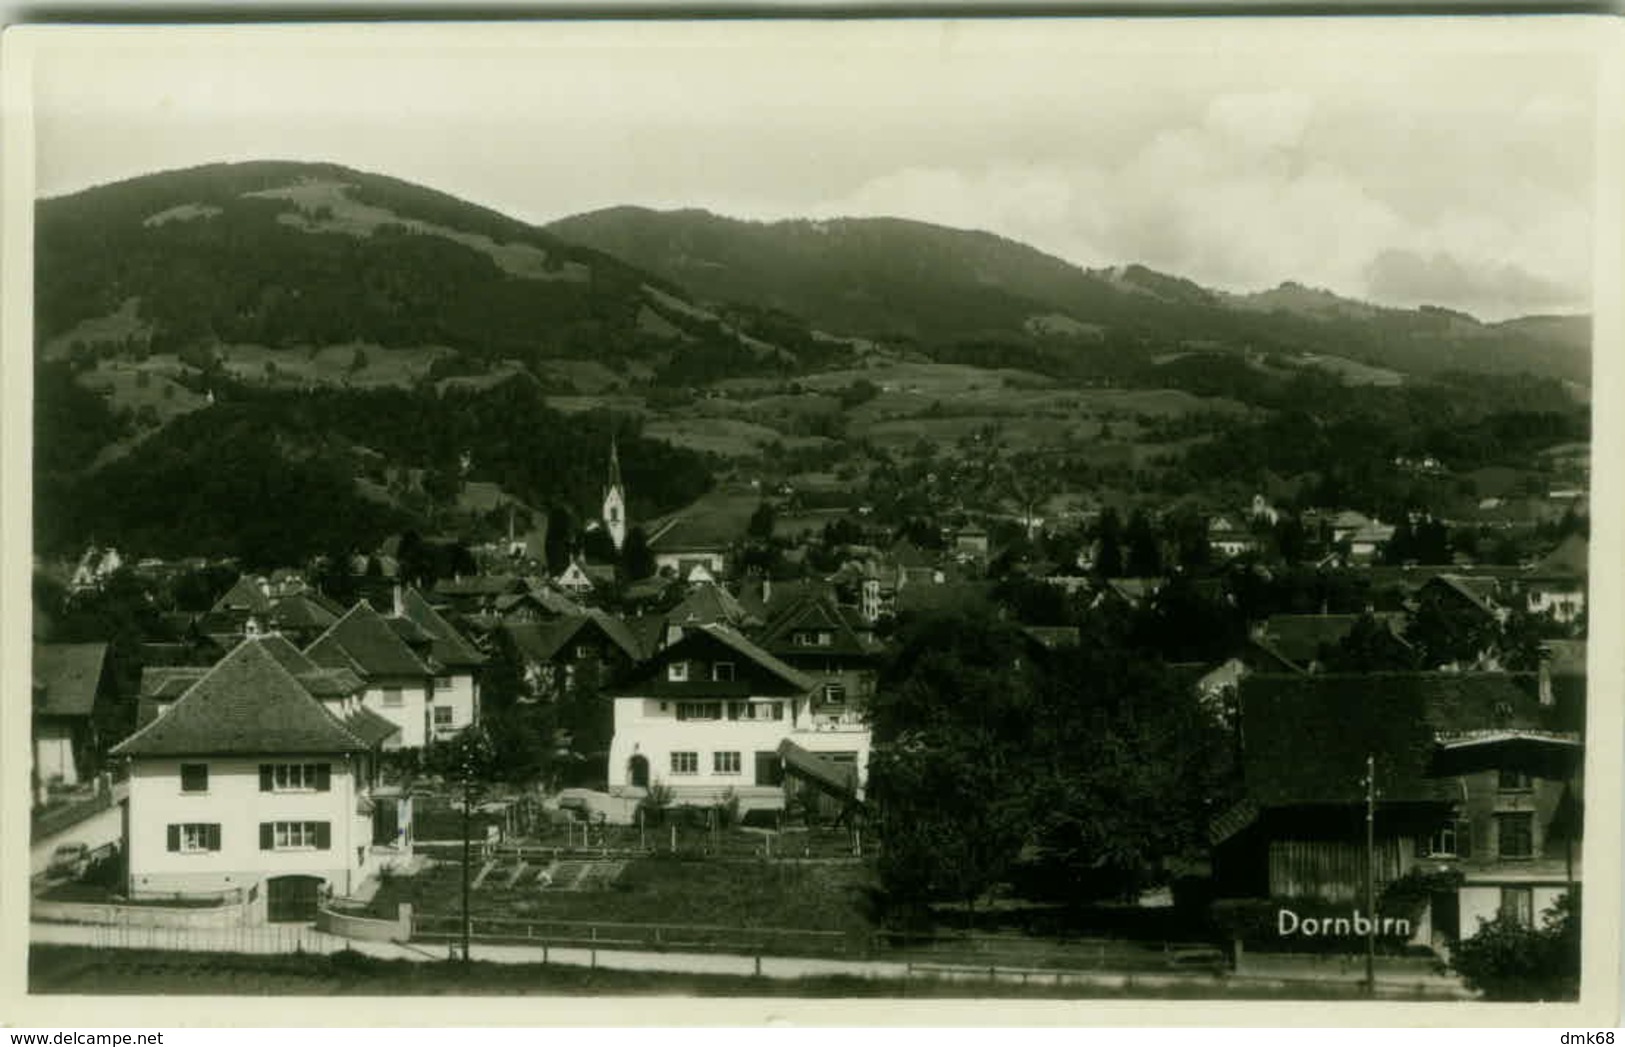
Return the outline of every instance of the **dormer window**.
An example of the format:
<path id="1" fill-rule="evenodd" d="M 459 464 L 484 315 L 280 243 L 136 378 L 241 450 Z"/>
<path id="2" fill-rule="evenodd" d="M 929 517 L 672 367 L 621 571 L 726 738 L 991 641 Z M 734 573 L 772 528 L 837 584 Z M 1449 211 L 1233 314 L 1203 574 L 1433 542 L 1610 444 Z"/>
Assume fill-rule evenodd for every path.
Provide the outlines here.
<path id="1" fill-rule="evenodd" d="M 687 661 L 673 661 L 667 665 L 667 679 L 671 682 L 687 682 L 689 678 L 689 667 Z"/>

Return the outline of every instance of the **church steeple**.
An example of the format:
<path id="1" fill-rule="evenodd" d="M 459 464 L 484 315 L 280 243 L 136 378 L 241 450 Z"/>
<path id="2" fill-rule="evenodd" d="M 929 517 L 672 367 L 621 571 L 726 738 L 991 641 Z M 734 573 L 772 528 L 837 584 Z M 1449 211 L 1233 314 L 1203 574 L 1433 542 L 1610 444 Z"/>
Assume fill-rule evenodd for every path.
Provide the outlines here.
<path id="1" fill-rule="evenodd" d="M 608 482 L 605 491 L 603 509 L 603 523 L 617 551 L 623 549 L 627 531 L 625 487 L 620 472 L 616 439 L 612 436 L 609 460 Z"/>

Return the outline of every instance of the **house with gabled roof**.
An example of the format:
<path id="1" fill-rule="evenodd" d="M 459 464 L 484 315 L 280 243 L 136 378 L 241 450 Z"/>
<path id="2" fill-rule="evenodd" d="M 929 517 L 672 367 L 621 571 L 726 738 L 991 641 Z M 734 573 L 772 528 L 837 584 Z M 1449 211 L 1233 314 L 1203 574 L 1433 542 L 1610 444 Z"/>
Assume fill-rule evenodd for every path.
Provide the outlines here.
<path id="1" fill-rule="evenodd" d="M 1584 536 L 1576 534 L 1567 537 L 1553 550 L 1534 564 L 1526 578 L 1519 580 L 1528 611 L 1537 614 L 1550 614 L 1556 621 L 1567 624 L 1577 622 L 1585 612 L 1588 584 L 1589 558 L 1589 543 Z"/>
<path id="2" fill-rule="evenodd" d="M 773 655 L 818 682 L 808 712 L 814 723 L 862 725 L 866 720 L 867 707 L 874 694 L 882 648 L 875 639 L 872 625 L 854 608 L 841 606 L 827 589 L 808 588 L 794 602 L 782 608 L 757 636 L 757 642 Z"/>
<path id="3" fill-rule="evenodd" d="M 1344 642 L 1364 616 L 1353 614 L 1282 614 L 1271 616 L 1263 621 L 1254 634 L 1254 639 L 1264 642 L 1271 651 L 1286 659 L 1295 669 L 1303 671 L 1321 671 L 1326 654 Z M 1383 642 L 1391 644 L 1397 657 L 1404 658 L 1410 654 L 1410 645 L 1404 638 L 1405 617 L 1399 613 L 1371 612 L 1370 616 L 1381 628 L 1377 635 Z"/>
<path id="4" fill-rule="evenodd" d="M 1396 914 L 1412 919 L 1419 943 L 1444 946 L 1476 932 L 1479 922 L 1505 912 L 1531 925 L 1546 907 L 1579 882 L 1583 699 L 1558 701 L 1540 687 L 1536 674 L 1478 673 L 1251 675 L 1240 682 L 1239 725 L 1244 798 L 1211 825 L 1215 882 L 1222 895 L 1360 903 L 1366 894 L 1365 761 L 1373 760 L 1376 795 L 1373 829 L 1376 893 L 1407 874 L 1445 874 L 1420 914 Z"/>
<path id="5" fill-rule="evenodd" d="M 762 624 L 736 597 L 721 586 L 710 584 L 694 586 L 682 601 L 665 614 L 662 644 L 670 644 L 678 641 L 690 630 L 701 626 L 720 623 L 741 631 L 757 628 Z"/>
<path id="6" fill-rule="evenodd" d="M 787 772 L 825 790 L 838 783 L 850 802 L 861 799 L 870 743 L 868 727 L 850 723 L 820 723 L 813 714 L 813 698 L 820 682 L 791 666 L 726 625 L 708 624 L 695 627 L 638 667 L 626 681 L 613 689 L 615 729 L 607 770 L 610 791 L 635 796 L 656 784 L 671 788 L 679 802 L 714 803 L 731 791 L 746 808 L 779 809 L 784 804 L 784 777 Z"/>
<path id="7" fill-rule="evenodd" d="M 128 763 L 127 893 L 133 898 L 209 896 L 252 902 L 254 915 L 275 921 L 312 919 L 323 897 L 354 892 L 379 865 L 373 803 L 382 731 L 394 729 L 367 713 L 343 683 L 329 679 L 330 698 L 318 698 L 311 690 L 321 672 L 283 639 L 244 640 L 111 752 Z"/>
<path id="8" fill-rule="evenodd" d="M 595 610 L 545 623 L 523 623 L 504 626 L 503 631 L 511 648 L 518 657 L 527 683 L 535 695 L 560 695 L 589 679 L 600 685 L 619 680 L 642 658 L 642 649 L 638 640 L 622 621 L 603 612 Z"/>
<path id="9" fill-rule="evenodd" d="M 714 580 L 726 577 L 728 553 L 732 543 L 743 536 L 743 526 L 736 527 L 732 522 L 705 516 L 676 516 L 655 527 L 649 535 L 648 545 L 658 571 L 685 580 L 699 567 Z"/>
<path id="10" fill-rule="evenodd" d="M 434 735 L 431 722 L 432 684 L 442 667 L 429 655 L 430 637 L 416 630 L 410 642 L 365 600 L 360 601 L 303 652 L 321 668 L 351 670 L 365 682 L 362 704 L 397 726 L 400 730 L 387 748 L 422 748 Z"/>
<path id="11" fill-rule="evenodd" d="M 111 696 L 111 682 L 108 670 L 108 645 L 104 643 L 79 644 L 34 644 L 32 665 L 32 737 L 33 777 L 39 794 L 53 785 L 74 787 L 92 771 L 99 755 L 96 713 Z"/>
<path id="12" fill-rule="evenodd" d="M 413 644 L 419 636 L 426 647 L 426 662 L 436 670 L 433 679 L 429 713 L 431 738 L 444 739 L 477 722 L 480 717 L 480 674 L 489 659 L 416 589 L 397 586 L 393 612 L 388 620 L 401 636 Z M 424 647 L 415 647 L 422 658 Z"/>

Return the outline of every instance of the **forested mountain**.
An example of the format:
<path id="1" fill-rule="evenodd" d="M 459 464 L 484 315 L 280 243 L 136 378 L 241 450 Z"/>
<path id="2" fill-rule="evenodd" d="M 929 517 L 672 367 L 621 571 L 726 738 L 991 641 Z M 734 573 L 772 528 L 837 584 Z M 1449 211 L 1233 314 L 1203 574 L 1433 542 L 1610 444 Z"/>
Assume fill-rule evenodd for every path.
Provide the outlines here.
<path id="1" fill-rule="evenodd" d="M 963 342 L 1088 342 L 1112 334 L 1169 351 L 1195 343 L 1267 352 L 1334 354 L 1409 373 L 1524 371 L 1586 383 L 1590 372 L 1586 319 L 1489 325 L 1448 309 L 1387 309 L 1291 284 L 1256 295 L 1225 295 L 1139 265 L 1088 271 L 999 236 L 889 218 L 745 222 L 694 210 L 664 212 L 620 207 L 569 217 L 547 227 L 562 238 L 605 251 L 681 285 L 705 299 L 784 309 L 827 331 L 870 337 L 906 337 L 936 350 Z"/>

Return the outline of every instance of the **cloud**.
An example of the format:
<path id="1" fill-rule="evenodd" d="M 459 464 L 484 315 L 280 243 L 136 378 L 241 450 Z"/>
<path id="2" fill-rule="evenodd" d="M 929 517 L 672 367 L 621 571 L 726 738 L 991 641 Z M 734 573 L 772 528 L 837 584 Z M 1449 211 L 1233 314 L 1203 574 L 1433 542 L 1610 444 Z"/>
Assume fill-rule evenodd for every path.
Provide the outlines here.
<path id="1" fill-rule="evenodd" d="M 1464 260 L 1444 251 L 1426 255 L 1403 249 L 1383 250 L 1372 262 L 1367 273 L 1371 294 L 1382 301 L 1406 305 L 1447 304 L 1480 314 L 1504 315 L 1569 310 L 1584 306 L 1571 288 L 1533 274 L 1516 264 Z"/>

